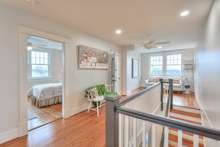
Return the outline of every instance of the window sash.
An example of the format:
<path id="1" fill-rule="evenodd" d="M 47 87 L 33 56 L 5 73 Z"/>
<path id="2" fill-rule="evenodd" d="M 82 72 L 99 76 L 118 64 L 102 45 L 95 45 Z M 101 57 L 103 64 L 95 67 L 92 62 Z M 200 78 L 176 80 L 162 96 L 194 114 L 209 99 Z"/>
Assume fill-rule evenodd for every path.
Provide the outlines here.
<path id="1" fill-rule="evenodd" d="M 181 58 L 181 54 L 175 54 L 171 55 L 167 55 L 167 59 L 166 57 L 167 61 L 166 70 L 166 75 L 169 76 L 173 76 L 177 77 L 175 76 L 180 76 L 182 75 L 182 71 Z"/>
<path id="2" fill-rule="evenodd" d="M 163 74 L 163 66 L 161 65 L 151 65 L 150 69 L 151 67 L 150 71 L 151 70 L 150 72 L 151 76 L 159 76 Z"/>
<path id="3" fill-rule="evenodd" d="M 31 51 L 30 54 L 30 64 L 31 62 L 30 66 L 31 72 L 30 70 L 31 75 L 31 78 L 45 78 L 49 77 L 49 53 L 44 51 Z"/>
<path id="4" fill-rule="evenodd" d="M 34 64 L 46 64 L 44 65 L 50 64 L 48 62 L 49 58 L 48 57 L 48 53 L 47 52 L 37 51 L 32 51 L 31 54 L 31 62 L 32 66 Z"/>
<path id="5" fill-rule="evenodd" d="M 150 59 L 150 75 L 153 76 L 161 76 L 159 75 L 163 74 L 163 56 L 151 56 Z"/>
<path id="6" fill-rule="evenodd" d="M 150 57 L 150 76 L 169 76 L 178 77 L 182 75 L 182 60 L 181 62 L 182 55 L 180 54 L 165 54 L 163 55 L 154 55 Z M 158 68 L 158 71 L 155 70 L 155 68 Z"/>
<path id="7" fill-rule="evenodd" d="M 48 65 L 34 65 L 30 66 L 32 67 L 32 72 L 31 70 L 32 78 L 42 78 L 49 77 L 49 69 Z"/>

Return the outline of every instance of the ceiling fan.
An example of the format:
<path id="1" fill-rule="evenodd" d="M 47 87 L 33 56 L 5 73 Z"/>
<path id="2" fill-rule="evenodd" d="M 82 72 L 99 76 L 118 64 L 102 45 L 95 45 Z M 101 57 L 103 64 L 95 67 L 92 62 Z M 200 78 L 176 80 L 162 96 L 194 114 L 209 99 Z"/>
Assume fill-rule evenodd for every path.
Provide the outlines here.
<path id="1" fill-rule="evenodd" d="M 158 48 L 162 48 L 162 47 L 167 45 L 171 43 L 171 41 L 161 41 L 153 40 L 149 40 L 144 42 L 144 47 L 147 49 Z"/>

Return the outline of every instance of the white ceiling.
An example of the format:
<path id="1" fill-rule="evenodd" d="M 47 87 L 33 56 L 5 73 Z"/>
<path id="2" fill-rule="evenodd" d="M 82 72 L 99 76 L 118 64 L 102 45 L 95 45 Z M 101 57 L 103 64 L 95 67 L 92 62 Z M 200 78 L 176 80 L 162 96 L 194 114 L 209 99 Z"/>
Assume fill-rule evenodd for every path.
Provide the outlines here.
<path id="1" fill-rule="evenodd" d="M 145 40 L 151 39 L 160 40 L 168 40 L 173 42 L 167 48 L 191 48 L 196 42 L 202 25 L 207 15 L 212 2 L 212 0 L 35 0 L 40 2 L 33 4 L 24 2 L 28 0 L 0 0 L 6 4 L 25 10 L 36 15 L 43 16 L 54 21 L 73 27 L 88 33 L 120 45 L 125 45 L 137 43 L 141 43 Z M 186 9 L 190 10 L 191 14 L 184 18 L 179 17 L 179 13 Z M 117 36 L 114 34 L 114 30 L 120 27 L 123 31 L 123 35 Z"/>

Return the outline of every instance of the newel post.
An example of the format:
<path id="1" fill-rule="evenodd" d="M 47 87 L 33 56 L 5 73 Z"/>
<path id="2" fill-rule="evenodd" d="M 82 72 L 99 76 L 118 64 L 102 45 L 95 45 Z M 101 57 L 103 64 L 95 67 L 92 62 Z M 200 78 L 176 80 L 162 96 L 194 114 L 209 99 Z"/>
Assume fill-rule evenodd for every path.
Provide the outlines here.
<path id="1" fill-rule="evenodd" d="M 160 95 L 161 107 L 161 111 L 163 111 L 163 98 L 164 92 L 163 83 L 163 79 L 160 79 L 161 91 Z"/>
<path id="2" fill-rule="evenodd" d="M 171 104 L 170 103 L 170 108 L 173 109 L 173 79 L 169 79 L 169 90 L 170 102 Z"/>
<path id="3" fill-rule="evenodd" d="M 116 107 L 119 103 L 119 101 L 118 97 L 107 97 L 105 98 L 106 102 L 106 147 L 118 147 L 119 145 L 119 115 L 116 111 Z"/>

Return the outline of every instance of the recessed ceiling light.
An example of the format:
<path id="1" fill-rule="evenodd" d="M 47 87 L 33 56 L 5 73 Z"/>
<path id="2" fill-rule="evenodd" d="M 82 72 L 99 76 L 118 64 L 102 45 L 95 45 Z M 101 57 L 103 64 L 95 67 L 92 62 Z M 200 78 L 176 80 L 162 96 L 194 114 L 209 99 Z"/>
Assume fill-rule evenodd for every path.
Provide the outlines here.
<path id="1" fill-rule="evenodd" d="M 188 16 L 190 13 L 190 11 L 188 10 L 184 10 L 186 11 L 182 11 L 180 14 L 180 16 L 185 17 L 183 16 Z"/>
<path id="2" fill-rule="evenodd" d="M 158 46 L 157 48 L 162 48 L 162 46 Z"/>
<path id="3" fill-rule="evenodd" d="M 115 32 L 115 34 L 119 35 L 122 34 L 122 30 L 120 29 L 116 29 Z"/>

